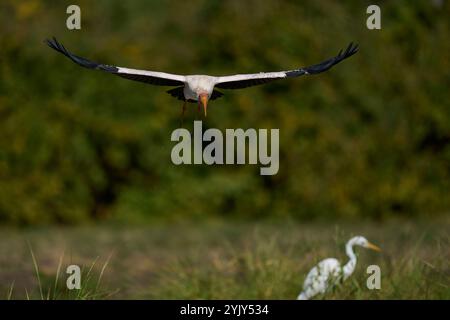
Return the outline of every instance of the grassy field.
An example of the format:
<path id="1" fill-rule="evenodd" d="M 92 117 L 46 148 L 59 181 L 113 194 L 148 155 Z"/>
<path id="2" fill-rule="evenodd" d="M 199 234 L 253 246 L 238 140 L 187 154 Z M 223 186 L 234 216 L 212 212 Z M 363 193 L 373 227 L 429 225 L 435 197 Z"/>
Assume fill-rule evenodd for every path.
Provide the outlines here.
<path id="1" fill-rule="evenodd" d="M 322 258 L 333 257 L 346 260 L 343 245 L 353 235 L 362 234 L 384 249 L 381 254 L 360 249 L 357 268 L 354 275 L 341 287 L 321 298 L 334 299 L 450 299 L 449 237 L 450 221 L 446 220 L 410 223 L 402 221 L 379 224 L 372 223 L 304 224 L 292 221 L 255 223 L 215 222 L 152 226 L 145 227 L 93 226 L 70 228 L 47 227 L 28 229 L 14 229 L 3 227 L 0 231 L 0 290 L 1 298 L 28 299 L 50 298 L 55 299 L 77 298 L 82 299 L 132 299 L 295 299 L 308 270 Z M 65 271 L 68 264 L 78 264 L 83 270 L 82 291 L 69 291 L 64 287 L 67 276 Z M 366 288 L 366 266 L 378 263 L 382 272 L 382 290 L 370 290 Z M 35 267 L 39 268 L 39 277 L 36 276 Z"/>

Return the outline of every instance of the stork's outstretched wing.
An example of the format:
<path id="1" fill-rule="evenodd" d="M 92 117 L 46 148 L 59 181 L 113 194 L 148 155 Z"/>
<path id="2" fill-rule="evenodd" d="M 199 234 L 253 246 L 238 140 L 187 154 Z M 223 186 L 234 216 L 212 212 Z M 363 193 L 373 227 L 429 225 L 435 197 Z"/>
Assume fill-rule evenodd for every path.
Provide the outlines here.
<path id="1" fill-rule="evenodd" d="M 317 74 L 325 71 L 329 69 L 333 66 L 356 53 L 358 50 L 358 45 L 354 45 L 350 43 L 345 52 L 340 51 L 337 56 L 324 61 L 318 64 L 298 69 L 286 71 L 249 74 L 240 74 L 229 76 L 218 77 L 215 87 L 226 89 L 239 89 L 262 84 L 280 79 L 292 77 L 297 77 L 302 75 Z"/>
<path id="2" fill-rule="evenodd" d="M 154 85 L 167 86 L 177 86 L 184 85 L 185 80 L 185 76 L 153 71 L 149 71 L 125 68 L 102 64 L 90 61 L 86 59 L 73 54 L 66 50 L 64 46 L 58 42 L 54 37 L 53 40 L 46 40 L 47 45 L 53 49 L 63 54 L 79 65 L 87 68 L 105 71 L 127 79 L 146 83 Z"/>

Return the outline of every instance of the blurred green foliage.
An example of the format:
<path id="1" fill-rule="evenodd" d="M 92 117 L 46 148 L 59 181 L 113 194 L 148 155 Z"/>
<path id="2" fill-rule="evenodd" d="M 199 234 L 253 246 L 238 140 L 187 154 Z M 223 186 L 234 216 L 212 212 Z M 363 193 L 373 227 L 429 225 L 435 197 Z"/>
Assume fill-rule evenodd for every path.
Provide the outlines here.
<path id="1" fill-rule="evenodd" d="M 450 208 L 450 117 L 448 89 L 450 85 L 450 6 L 448 1 L 381 1 L 383 30 L 373 31 L 366 29 L 366 8 L 372 1 L 215 1 L 211 0 L 179 1 L 75 1 L 3 0 L 0 5 L 0 221 L 16 224 L 55 223 L 77 223 L 106 218 L 118 219 L 125 222 L 158 219 L 202 218 L 208 216 L 236 217 L 249 219 L 292 216 L 300 219 L 358 217 L 381 219 L 394 215 L 413 216 L 447 214 Z M 289 69 L 316 63 L 335 54 L 352 40 L 360 44 L 360 53 L 324 74 L 279 82 L 239 91 L 226 91 L 226 96 L 212 103 L 203 127 L 230 128 L 280 128 L 280 172 L 274 176 L 259 176 L 259 166 L 174 166 L 170 160 L 170 133 L 180 125 L 181 103 L 165 93 L 163 89 L 80 68 L 44 45 L 43 40 L 54 35 L 76 54 L 107 64 L 178 73 L 216 75 Z M 66 7 L 77 3 L 82 9 L 82 31 L 70 31 L 65 28 Z M 198 116 L 192 105 L 184 122 L 189 127 Z"/>

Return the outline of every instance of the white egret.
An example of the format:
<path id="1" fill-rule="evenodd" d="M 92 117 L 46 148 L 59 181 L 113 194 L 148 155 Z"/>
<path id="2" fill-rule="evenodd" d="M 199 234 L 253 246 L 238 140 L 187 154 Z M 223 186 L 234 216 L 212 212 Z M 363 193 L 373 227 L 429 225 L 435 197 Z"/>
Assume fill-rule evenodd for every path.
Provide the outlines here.
<path id="1" fill-rule="evenodd" d="M 356 266 L 357 258 L 353 250 L 353 246 L 359 246 L 377 251 L 381 251 L 381 249 L 368 241 L 365 237 L 357 236 L 349 240 L 346 245 L 346 253 L 349 258 L 349 260 L 343 267 L 337 259 L 333 258 L 324 259 L 311 269 L 306 278 L 303 285 L 303 290 L 296 299 L 299 300 L 307 300 L 318 294 L 324 294 L 333 287 L 348 278 L 354 271 Z"/>
<path id="2" fill-rule="evenodd" d="M 329 69 L 340 62 L 353 55 L 358 51 L 358 46 L 351 43 L 345 51 L 340 51 L 337 55 L 318 64 L 293 70 L 274 72 L 262 72 L 251 74 L 239 74 L 227 76 L 191 75 L 183 75 L 152 71 L 134 69 L 119 67 L 97 63 L 73 54 L 70 52 L 54 38 L 51 40 L 46 40 L 47 45 L 66 56 L 77 64 L 86 68 L 91 69 L 104 71 L 131 80 L 142 82 L 153 85 L 164 86 L 171 86 L 176 88 L 166 91 L 174 97 L 185 102 L 182 109 L 184 114 L 187 102 L 197 102 L 199 107 L 203 106 L 205 117 L 207 110 L 207 105 L 209 100 L 214 100 L 221 97 L 223 93 L 214 89 L 239 89 L 263 84 L 280 79 L 296 77 L 321 73 Z"/>

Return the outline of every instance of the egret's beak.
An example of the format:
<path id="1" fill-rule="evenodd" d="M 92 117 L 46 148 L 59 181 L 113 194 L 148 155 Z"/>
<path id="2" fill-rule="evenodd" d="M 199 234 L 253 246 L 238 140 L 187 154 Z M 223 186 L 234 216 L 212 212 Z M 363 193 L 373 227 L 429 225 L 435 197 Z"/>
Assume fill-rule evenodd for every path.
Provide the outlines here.
<path id="1" fill-rule="evenodd" d="M 366 247 L 366 248 L 376 251 L 381 252 L 381 249 L 377 246 L 369 242 Z"/>
<path id="2" fill-rule="evenodd" d="M 207 114 L 207 110 L 208 96 L 207 94 L 201 94 L 199 98 L 200 98 L 200 102 L 203 107 L 204 113 L 206 118 Z"/>

